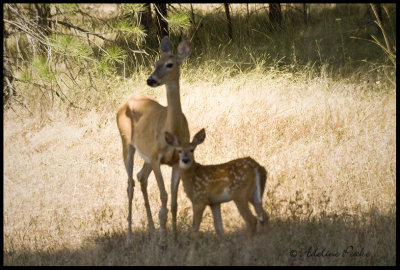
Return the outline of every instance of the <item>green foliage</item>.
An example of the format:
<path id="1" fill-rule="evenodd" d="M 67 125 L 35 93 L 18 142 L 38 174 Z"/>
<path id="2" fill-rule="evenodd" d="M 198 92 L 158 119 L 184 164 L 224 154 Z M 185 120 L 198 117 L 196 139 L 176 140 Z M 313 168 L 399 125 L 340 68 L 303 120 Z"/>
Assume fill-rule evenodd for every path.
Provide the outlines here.
<path id="1" fill-rule="evenodd" d="M 97 71 L 101 74 L 107 74 L 111 73 L 114 69 L 113 67 L 109 65 L 106 61 L 100 61 L 97 65 L 96 67 Z"/>
<path id="2" fill-rule="evenodd" d="M 82 58 L 86 58 L 90 57 L 92 53 L 93 53 L 91 48 L 84 42 L 78 38 L 74 36 L 68 35 L 54 35 L 50 37 L 50 43 L 55 51 L 57 53 L 72 57 Z"/>
<path id="3" fill-rule="evenodd" d="M 121 9 L 122 9 L 123 16 L 124 15 L 132 15 L 136 16 L 141 12 L 145 12 L 146 10 L 146 8 L 144 4 L 123 4 Z"/>
<path id="4" fill-rule="evenodd" d="M 110 74 L 116 71 L 115 70 L 115 69 L 118 64 L 124 64 L 125 59 L 127 56 L 124 50 L 117 46 L 111 46 L 113 47 L 106 48 L 102 55 L 100 60 L 97 65 L 97 71 L 101 73 L 102 74 Z"/>
<path id="5" fill-rule="evenodd" d="M 29 82 L 33 79 L 32 78 L 31 74 L 27 71 L 22 71 L 19 75 L 19 80 L 21 80 L 23 82 Z"/>
<path id="6" fill-rule="evenodd" d="M 47 62 L 45 57 L 38 55 L 34 57 L 32 63 L 31 62 L 32 68 L 37 74 L 38 74 L 40 78 L 46 81 L 52 81 L 56 79 L 55 73 L 52 72 Z"/>
<path id="7" fill-rule="evenodd" d="M 107 49 L 106 48 L 106 53 L 103 54 L 103 58 L 102 58 L 106 63 L 110 64 L 123 63 L 124 60 L 126 56 L 124 50 L 117 46 L 113 46 Z"/>
<path id="8" fill-rule="evenodd" d="M 114 28 L 118 33 L 126 39 L 131 41 L 135 43 L 138 46 L 142 45 L 145 41 L 146 35 L 146 33 L 142 25 L 139 25 L 132 21 L 128 19 L 125 19 L 118 22 L 117 23 Z"/>
<path id="9" fill-rule="evenodd" d="M 147 33 L 144 28 L 140 23 L 140 14 L 146 11 L 146 8 L 144 4 L 123 4 L 121 9 L 122 11 L 123 18 L 115 23 L 114 24 L 113 28 L 120 36 L 124 38 L 127 43 L 133 42 L 137 47 L 141 47 L 146 40 Z"/>
<path id="10" fill-rule="evenodd" d="M 166 19 L 167 22 L 171 32 L 175 34 L 178 33 L 183 30 L 186 30 L 191 26 L 189 14 L 183 11 L 177 11 L 168 15 Z"/>
<path id="11" fill-rule="evenodd" d="M 69 15 L 75 15 L 78 10 L 78 8 L 77 4 L 69 4 L 66 3 L 62 4 L 50 4 L 50 7 L 54 7 L 60 9 L 64 14 Z"/>

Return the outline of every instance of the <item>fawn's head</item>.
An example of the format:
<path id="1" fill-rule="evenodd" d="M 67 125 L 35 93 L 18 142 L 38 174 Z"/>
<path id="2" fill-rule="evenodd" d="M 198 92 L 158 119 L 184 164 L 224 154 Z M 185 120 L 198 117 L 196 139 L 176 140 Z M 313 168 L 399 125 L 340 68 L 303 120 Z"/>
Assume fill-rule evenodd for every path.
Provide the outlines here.
<path id="1" fill-rule="evenodd" d="M 183 61 L 190 53 L 192 49 L 190 41 L 188 39 L 182 40 L 178 46 L 177 51 L 177 55 L 172 54 L 172 44 L 168 36 L 165 36 L 161 41 L 160 46 L 161 56 L 159 60 L 155 62 L 155 69 L 148 79 L 147 84 L 152 87 L 156 87 L 167 83 L 179 79 L 180 66 Z"/>
<path id="2" fill-rule="evenodd" d="M 167 143 L 168 144 L 176 149 L 179 155 L 179 167 L 184 170 L 189 169 L 194 162 L 194 151 L 197 145 L 201 144 L 204 141 L 205 137 L 205 131 L 203 127 L 194 137 L 191 143 L 181 144 L 178 139 L 177 137 L 166 131 L 165 134 L 165 139 Z"/>

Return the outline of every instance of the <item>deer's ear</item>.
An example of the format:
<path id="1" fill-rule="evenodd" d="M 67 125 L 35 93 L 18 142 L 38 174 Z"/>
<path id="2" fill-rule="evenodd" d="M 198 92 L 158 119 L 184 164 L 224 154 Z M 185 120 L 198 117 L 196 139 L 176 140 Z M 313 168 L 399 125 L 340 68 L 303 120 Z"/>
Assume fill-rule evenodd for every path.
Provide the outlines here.
<path id="1" fill-rule="evenodd" d="M 189 56 L 192 50 L 191 41 L 190 43 L 189 39 L 184 39 L 186 40 L 182 40 L 178 46 L 177 51 L 178 61 L 181 62 L 187 57 Z"/>
<path id="2" fill-rule="evenodd" d="M 203 143 L 203 142 L 205 139 L 206 133 L 205 135 L 205 130 L 204 128 L 202 129 L 198 132 L 196 134 L 193 139 L 192 143 L 195 145 L 199 145 L 199 144 Z"/>
<path id="3" fill-rule="evenodd" d="M 173 135 L 170 133 L 166 131 L 165 134 L 165 139 L 168 145 L 175 147 L 178 147 L 179 146 L 179 142 L 177 138 Z"/>
<path id="4" fill-rule="evenodd" d="M 164 36 L 160 43 L 160 50 L 162 54 L 172 54 L 172 44 L 168 36 Z"/>

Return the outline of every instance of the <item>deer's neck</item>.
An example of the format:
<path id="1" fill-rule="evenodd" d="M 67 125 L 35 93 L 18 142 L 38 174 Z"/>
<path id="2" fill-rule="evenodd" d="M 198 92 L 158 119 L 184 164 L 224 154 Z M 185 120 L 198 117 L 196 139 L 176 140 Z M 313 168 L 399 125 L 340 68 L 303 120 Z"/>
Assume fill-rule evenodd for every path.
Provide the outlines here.
<path id="1" fill-rule="evenodd" d="M 167 94 L 167 120 L 166 124 L 167 128 L 170 132 L 174 132 L 178 130 L 180 125 L 182 115 L 182 111 L 180 99 L 179 82 L 179 80 L 166 84 Z"/>

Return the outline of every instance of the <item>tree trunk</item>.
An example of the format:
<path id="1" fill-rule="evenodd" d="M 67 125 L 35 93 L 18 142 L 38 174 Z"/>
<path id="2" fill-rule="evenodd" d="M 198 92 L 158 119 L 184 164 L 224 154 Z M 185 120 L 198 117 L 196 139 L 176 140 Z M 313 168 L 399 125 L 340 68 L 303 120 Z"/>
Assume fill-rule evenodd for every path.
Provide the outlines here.
<path id="1" fill-rule="evenodd" d="M 228 3 L 224 3 L 224 6 L 227 19 L 228 27 L 228 38 L 229 36 L 230 40 L 233 40 L 233 36 L 232 23 L 230 15 L 229 6 L 229 4 Z"/>
<path id="2" fill-rule="evenodd" d="M 305 3 L 303 3 L 303 9 L 304 21 L 305 25 L 308 25 L 308 19 L 307 8 L 307 4 Z"/>
<path id="3" fill-rule="evenodd" d="M 50 5 L 48 4 L 40 4 L 36 3 L 34 4 L 37 12 L 37 17 L 38 25 L 43 29 L 39 29 L 44 32 L 43 33 L 47 35 L 50 33 L 51 29 L 51 21 L 49 18 L 51 14 L 50 13 Z"/>
<path id="4" fill-rule="evenodd" d="M 14 78 L 12 72 L 11 66 L 6 48 L 6 41 L 8 36 L 8 32 L 4 27 L 3 30 L 3 81 L 3 107 L 8 105 L 16 94 L 13 84 L 14 84 Z"/>
<path id="5" fill-rule="evenodd" d="M 167 17 L 167 11 L 166 4 L 164 3 L 158 3 L 153 5 L 155 5 L 156 18 L 157 34 L 160 41 L 165 36 L 169 35 L 168 26 L 168 22 L 163 19 Z"/>
<path id="6" fill-rule="evenodd" d="M 146 31 L 147 34 L 149 34 L 151 28 L 152 22 L 151 6 L 150 3 L 145 3 L 144 5 L 147 11 L 141 12 L 141 22 Z"/>
<path id="7" fill-rule="evenodd" d="M 249 19 L 250 15 L 249 14 L 249 10 L 248 3 L 246 3 L 246 8 L 247 14 L 246 18 L 247 28 L 247 35 L 250 36 L 250 24 Z"/>
<path id="8" fill-rule="evenodd" d="M 190 4 L 191 10 L 192 24 L 195 25 L 196 23 L 195 22 L 195 18 L 194 13 L 193 6 L 194 5 Z"/>
<path id="9" fill-rule="evenodd" d="M 269 12 L 269 18 L 271 25 L 274 30 L 276 30 L 276 28 L 280 28 L 281 26 L 282 18 L 281 7 L 280 3 L 270 3 L 269 6 L 270 7 Z"/>

